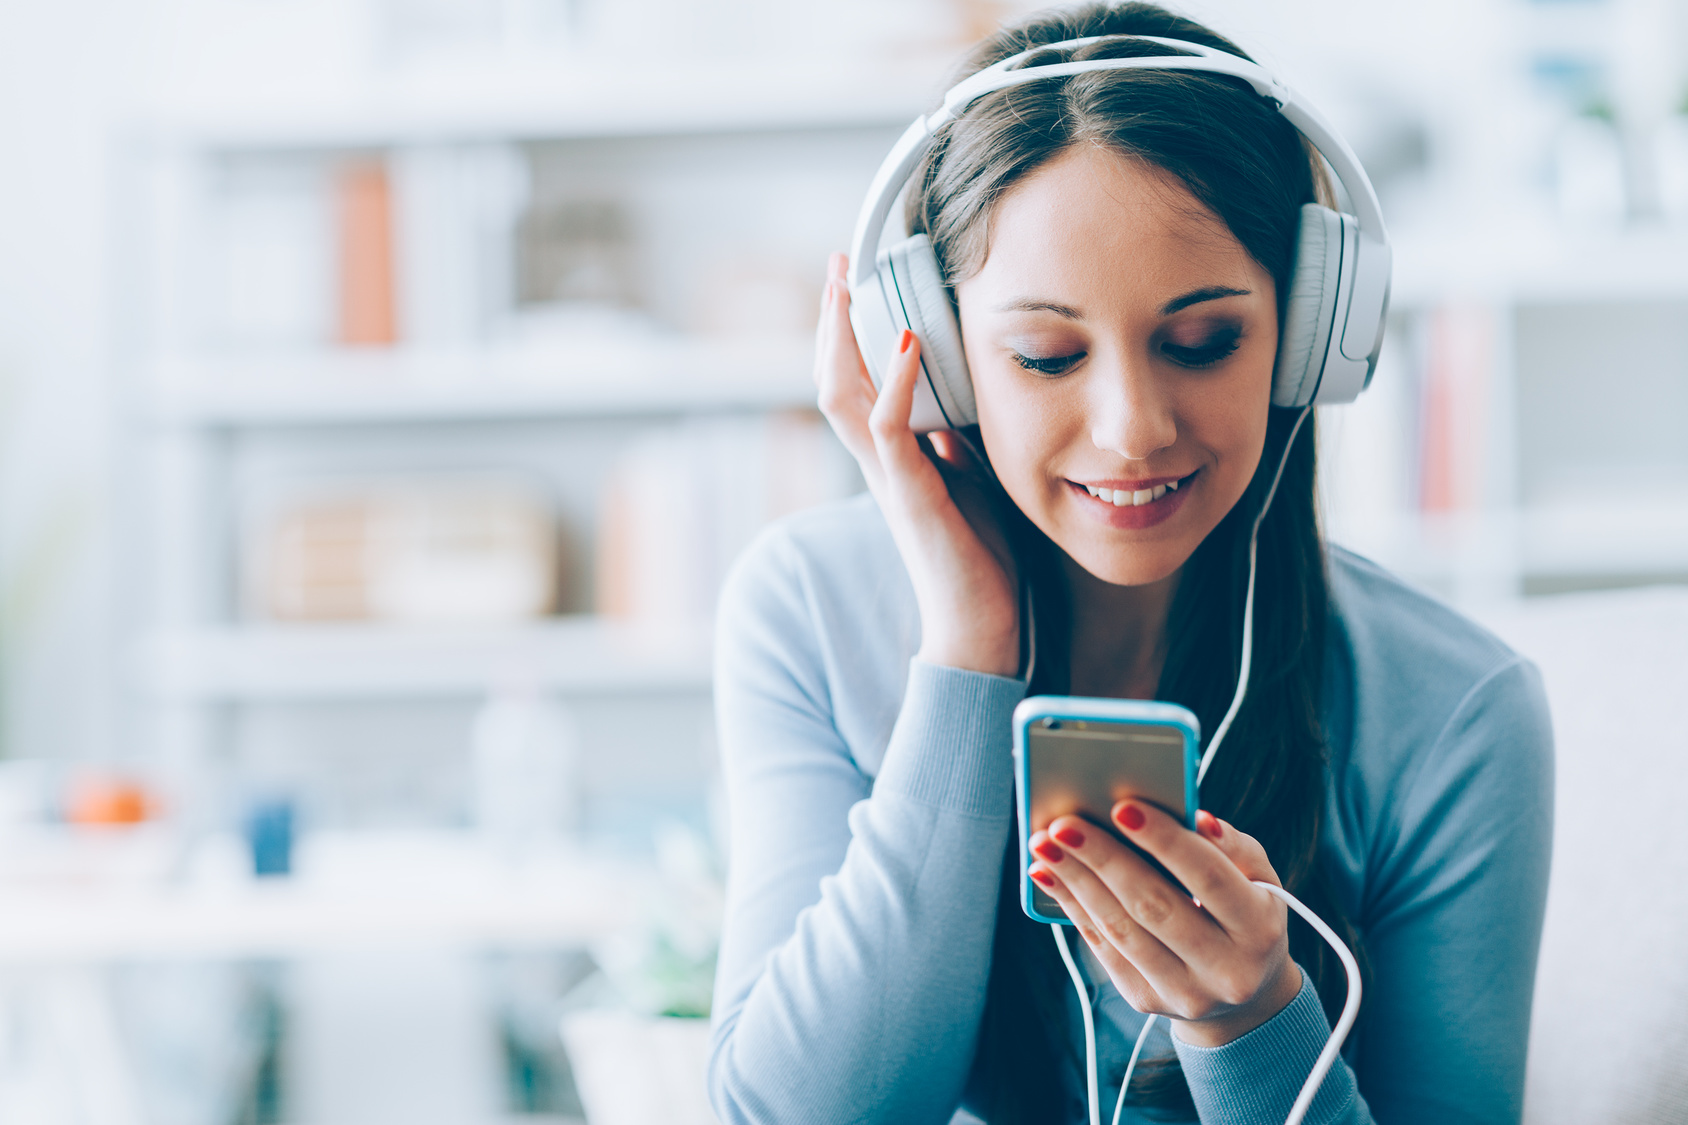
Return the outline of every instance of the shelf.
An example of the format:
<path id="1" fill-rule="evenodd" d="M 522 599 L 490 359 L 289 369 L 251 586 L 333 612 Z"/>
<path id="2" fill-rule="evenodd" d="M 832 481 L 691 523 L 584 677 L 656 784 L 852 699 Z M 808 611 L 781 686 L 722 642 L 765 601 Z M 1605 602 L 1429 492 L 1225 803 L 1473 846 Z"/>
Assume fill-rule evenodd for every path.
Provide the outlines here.
<path id="1" fill-rule="evenodd" d="M 304 426 L 504 420 L 791 408 L 815 405 L 812 340 L 762 342 L 660 340 L 619 347 L 598 343 L 576 347 L 501 347 L 453 352 L 324 350 L 283 354 L 180 357 L 159 362 L 153 370 L 153 418 L 164 425 L 218 427 Z"/>
<path id="2" fill-rule="evenodd" d="M 163 633 L 140 645 L 136 656 L 141 682 L 155 698 L 180 702 L 262 702 L 463 696 L 479 697 L 501 689 L 532 689 L 571 694 L 706 693 L 711 681 L 711 642 L 706 626 L 651 628 L 583 616 L 507 626 L 416 626 L 373 624 L 248 624 Z"/>
<path id="3" fill-rule="evenodd" d="M 555 139 L 904 126 L 935 103 L 953 55 L 925 53 L 892 60 L 878 59 L 851 66 L 835 60 L 801 71 L 772 71 L 761 65 L 734 65 L 698 72 L 674 65 L 607 72 L 572 57 L 545 66 L 471 67 L 449 72 L 396 72 L 327 84 L 300 83 L 258 88 L 190 85 L 167 92 L 136 117 L 137 130 L 183 146 L 228 150 L 353 147 L 464 142 L 491 139 Z"/>
<path id="4" fill-rule="evenodd" d="M 1675 503 L 1664 500 L 1618 504 L 1571 503 L 1485 511 L 1423 515 L 1403 514 L 1343 523 L 1332 531 L 1333 539 L 1393 569 L 1414 577 L 1456 576 L 1462 574 L 1520 579 L 1533 576 L 1584 577 L 1650 576 L 1688 572 L 1688 496 Z"/>
<path id="5" fill-rule="evenodd" d="M 1393 233 L 1395 254 L 1392 304 L 1409 307 L 1450 300 L 1475 299 L 1512 303 L 1592 303 L 1688 299 L 1688 228 L 1659 225 L 1604 230 L 1572 227 L 1546 220 L 1479 230 L 1405 230 Z"/>
<path id="6" fill-rule="evenodd" d="M 316 833 L 304 836 L 295 850 L 293 876 L 255 880 L 245 848 L 237 839 L 210 837 L 188 851 L 163 828 L 101 830 L 52 828 L 10 829 L 5 837 L 7 860 L 0 868 L 0 965 L 197 957 L 240 958 L 289 957 L 359 950 L 565 948 L 614 937 L 637 925 L 655 879 L 647 869 L 559 844 L 525 852 L 519 865 L 505 860 L 491 842 L 471 832 Z"/>

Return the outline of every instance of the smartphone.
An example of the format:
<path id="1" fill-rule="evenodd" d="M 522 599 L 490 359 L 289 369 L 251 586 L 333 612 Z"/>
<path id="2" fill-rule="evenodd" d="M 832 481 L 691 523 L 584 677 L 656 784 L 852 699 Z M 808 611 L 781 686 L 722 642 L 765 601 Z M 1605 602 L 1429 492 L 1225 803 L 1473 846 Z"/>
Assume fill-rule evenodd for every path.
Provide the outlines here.
<path id="1" fill-rule="evenodd" d="M 1194 830 L 1201 727 L 1196 716 L 1184 707 L 1164 702 L 1065 696 L 1034 696 L 1021 701 L 1013 715 L 1013 743 L 1018 821 L 1022 909 L 1033 920 L 1071 925 L 1059 904 L 1029 877 L 1031 835 L 1062 815 L 1078 815 L 1125 842 L 1109 816 L 1115 803 L 1130 796 L 1155 804 Z"/>

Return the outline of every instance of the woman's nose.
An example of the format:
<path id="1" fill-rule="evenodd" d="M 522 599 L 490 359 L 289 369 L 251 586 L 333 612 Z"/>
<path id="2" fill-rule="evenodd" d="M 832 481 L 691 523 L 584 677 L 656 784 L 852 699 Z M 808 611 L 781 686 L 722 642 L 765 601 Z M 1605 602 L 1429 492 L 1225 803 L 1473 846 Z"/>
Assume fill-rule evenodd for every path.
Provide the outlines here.
<path id="1" fill-rule="evenodd" d="M 1111 371 L 1093 370 L 1090 399 L 1091 437 L 1096 446 L 1134 461 L 1146 460 L 1153 454 L 1174 444 L 1177 436 L 1175 420 L 1170 403 L 1151 374 L 1120 365 Z"/>

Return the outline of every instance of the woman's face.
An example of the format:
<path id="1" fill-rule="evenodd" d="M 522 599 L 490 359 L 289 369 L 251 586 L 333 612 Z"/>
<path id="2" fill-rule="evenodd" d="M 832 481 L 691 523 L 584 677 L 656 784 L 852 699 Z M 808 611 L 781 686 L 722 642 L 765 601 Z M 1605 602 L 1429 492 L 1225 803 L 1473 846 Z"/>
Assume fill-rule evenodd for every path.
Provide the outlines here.
<path id="1" fill-rule="evenodd" d="M 987 258 L 980 270 L 956 288 L 964 346 L 974 382 L 983 441 L 1003 486 L 1019 508 L 1078 564 L 1101 580 L 1118 585 L 1150 584 L 1174 574 L 1243 494 L 1255 470 L 1264 445 L 1278 332 L 1274 280 L 1176 178 L 1154 166 L 1096 147 L 1076 145 L 1015 184 L 992 210 Z"/>

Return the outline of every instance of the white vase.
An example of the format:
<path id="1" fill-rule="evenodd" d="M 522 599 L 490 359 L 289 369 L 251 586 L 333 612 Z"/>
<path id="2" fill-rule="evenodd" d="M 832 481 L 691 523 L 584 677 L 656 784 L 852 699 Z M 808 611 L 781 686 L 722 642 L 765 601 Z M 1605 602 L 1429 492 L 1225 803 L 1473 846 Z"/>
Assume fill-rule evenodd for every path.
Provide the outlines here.
<path id="1" fill-rule="evenodd" d="M 1627 207 L 1622 143 L 1616 128 L 1607 121 L 1591 117 L 1575 117 L 1562 126 L 1555 145 L 1554 156 L 1559 211 L 1565 219 L 1581 225 L 1612 226 L 1623 222 Z"/>
<path id="2" fill-rule="evenodd" d="M 1655 135 L 1654 159 L 1658 177 L 1659 200 L 1662 212 L 1672 223 L 1688 226 L 1688 114 L 1677 114 L 1666 118 Z"/>
<path id="3" fill-rule="evenodd" d="M 560 1029 L 588 1125 L 717 1125 L 706 1092 L 709 1020 L 647 1016 L 612 1010 L 585 1010 L 564 1016 Z"/>

